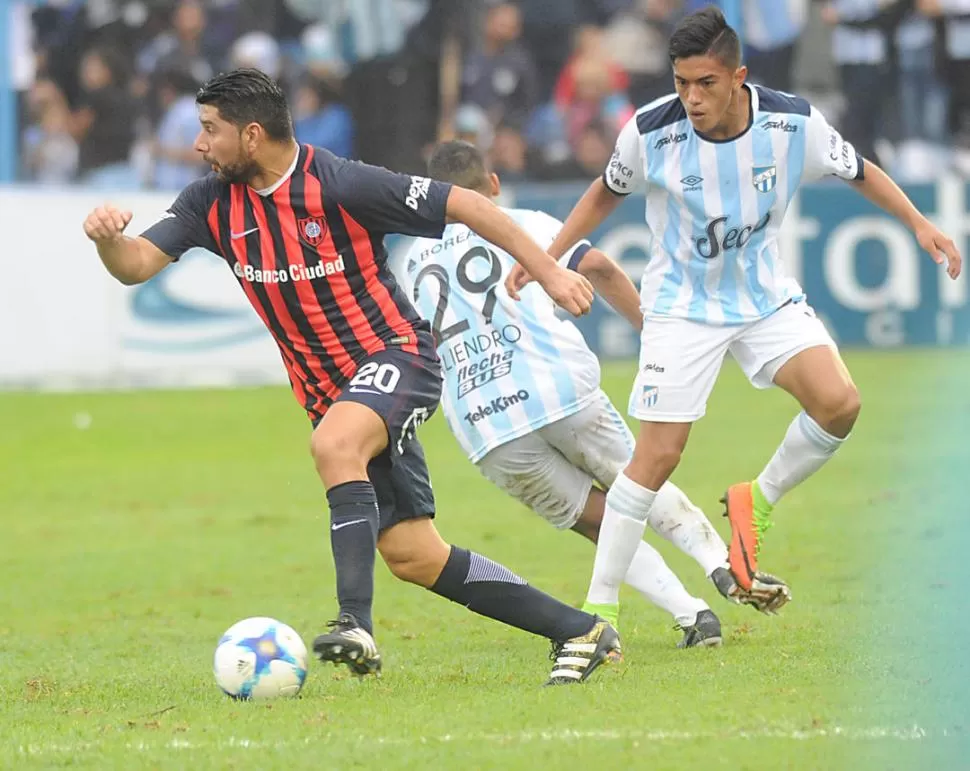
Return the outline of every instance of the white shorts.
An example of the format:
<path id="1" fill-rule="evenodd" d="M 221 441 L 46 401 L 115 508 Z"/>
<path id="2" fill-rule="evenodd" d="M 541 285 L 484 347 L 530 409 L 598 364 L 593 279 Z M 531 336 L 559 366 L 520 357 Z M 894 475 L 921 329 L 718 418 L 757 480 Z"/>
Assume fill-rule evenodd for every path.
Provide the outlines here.
<path id="1" fill-rule="evenodd" d="M 705 415 L 707 403 L 727 352 L 733 356 L 752 384 L 759 389 L 768 388 L 783 365 L 799 352 L 817 346 L 837 346 L 811 307 L 804 301 L 789 303 L 763 319 L 750 324 L 734 326 L 714 326 L 674 317 L 652 317 L 644 319 L 638 372 L 630 398 L 628 414 L 639 420 L 655 422 L 693 422 Z"/>
<path id="2" fill-rule="evenodd" d="M 594 400 L 580 411 L 493 449 L 478 461 L 477 466 L 486 478 L 560 529 L 572 528 L 581 515 L 594 482 L 605 488 L 609 488 L 628 463 L 633 451 L 634 439 L 626 423 L 601 390 Z"/>

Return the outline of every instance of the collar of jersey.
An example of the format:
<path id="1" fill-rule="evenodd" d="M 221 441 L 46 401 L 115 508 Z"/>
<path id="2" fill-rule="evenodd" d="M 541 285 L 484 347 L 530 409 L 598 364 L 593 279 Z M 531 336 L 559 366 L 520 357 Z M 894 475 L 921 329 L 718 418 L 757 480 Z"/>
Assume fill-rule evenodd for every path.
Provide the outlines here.
<path id="1" fill-rule="evenodd" d="M 274 193 L 291 177 L 295 170 L 301 153 L 301 146 L 297 144 L 295 155 L 287 171 L 272 186 L 254 191 L 259 195 L 263 197 L 268 197 Z"/>
<path id="2" fill-rule="evenodd" d="M 736 135 L 725 139 L 717 139 L 709 137 L 692 128 L 697 137 L 704 141 L 716 144 L 720 144 L 732 142 L 742 137 L 751 129 L 758 106 L 758 100 L 757 89 L 746 83 L 742 86 L 750 92 L 750 100 L 749 119 L 747 124 L 743 131 Z"/>

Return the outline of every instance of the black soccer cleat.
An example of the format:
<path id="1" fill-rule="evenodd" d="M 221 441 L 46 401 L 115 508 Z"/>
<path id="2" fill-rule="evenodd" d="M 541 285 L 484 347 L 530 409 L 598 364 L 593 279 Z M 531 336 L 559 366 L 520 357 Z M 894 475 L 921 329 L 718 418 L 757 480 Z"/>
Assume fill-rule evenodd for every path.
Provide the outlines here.
<path id="1" fill-rule="evenodd" d="M 562 685 L 584 682 L 599 665 L 607 661 L 618 661 L 622 657 L 619 636 L 615 628 L 602 618 L 597 617 L 591 630 L 584 635 L 560 642 L 553 642 L 550 658 L 555 662 L 549 679 L 544 685 Z"/>
<path id="2" fill-rule="evenodd" d="M 342 613 L 337 620 L 327 622 L 332 630 L 315 638 L 313 645 L 313 651 L 322 662 L 330 661 L 335 665 L 346 664 L 356 675 L 363 676 L 371 674 L 380 676 L 382 661 L 375 642 L 371 634 L 360 626 L 354 616 L 348 613 Z"/>
<path id="3" fill-rule="evenodd" d="M 684 631 L 684 638 L 677 644 L 677 648 L 709 647 L 720 647 L 722 643 L 721 625 L 716 615 L 709 608 L 698 612 L 693 625 L 687 626 L 678 625 L 674 628 Z"/>
<path id="4" fill-rule="evenodd" d="M 738 604 L 746 604 L 767 615 L 773 615 L 792 599 L 791 590 L 784 581 L 770 574 L 759 571 L 752 576 L 752 589 L 746 590 L 741 587 L 730 570 L 720 566 L 712 572 L 711 579 L 718 591 L 727 599 Z"/>

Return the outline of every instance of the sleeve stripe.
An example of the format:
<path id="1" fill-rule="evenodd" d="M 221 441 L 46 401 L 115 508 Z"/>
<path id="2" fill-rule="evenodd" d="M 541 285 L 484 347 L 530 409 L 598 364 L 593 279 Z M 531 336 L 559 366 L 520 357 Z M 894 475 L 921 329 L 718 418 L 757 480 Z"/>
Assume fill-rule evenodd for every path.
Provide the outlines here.
<path id="1" fill-rule="evenodd" d="M 856 150 L 857 170 L 854 180 L 861 181 L 865 179 L 864 161 L 863 157 Z"/>
<path id="2" fill-rule="evenodd" d="M 619 192 L 614 189 L 610 184 L 605 170 L 602 175 L 602 179 L 605 186 L 612 194 L 619 196 L 624 197 L 630 194 L 629 192 Z"/>
<path id="3" fill-rule="evenodd" d="M 582 243 L 573 250 L 566 267 L 571 271 L 578 272 L 579 263 L 592 247 L 589 243 Z"/>

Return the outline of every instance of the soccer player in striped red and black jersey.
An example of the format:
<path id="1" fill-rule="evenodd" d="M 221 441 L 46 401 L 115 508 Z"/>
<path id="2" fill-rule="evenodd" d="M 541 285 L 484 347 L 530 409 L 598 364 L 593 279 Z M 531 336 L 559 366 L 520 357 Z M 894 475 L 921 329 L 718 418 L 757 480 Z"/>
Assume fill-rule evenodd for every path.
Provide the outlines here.
<path id="1" fill-rule="evenodd" d="M 296 143 L 285 95 L 273 80 L 257 70 L 237 70 L 210 80 L 197 95 L 202 129 L 194 145 L 213 171 L 185 188 L 162 218 L 136 239 L 122 235 L 132 215 L 109 206 L 95 209 L 83 224 L 109 273 L 128 285 L 148 280 L 190 248 L 203 247 L 223 257 L 278 345 L 295 396 L 312 421 L 311 452 L 327 493 L 340 613 L 328 632 L 315 639 L 314 648 L 320 658 L 347 664 L 360 675 L 380 671 L 381 660 L 373 636 L 371 615 L 375 545 L 393 573 L 484 615 L 553 640 L 560 650 L 551 682 L 579 682 L 620 647 L 615 630 L 600 619 L 564 605 L 487 558 L 443 542 L 433 525 L 434 501 L 416 429 L 437 408 L 442 378 L 429 325 L 419 317 L 389 271 L 383 239 L 388 232 L 439 238 L 448 219 L 462 222 L 515 257 L 559 304 L 576 315 L 589 311 L 593 292 L 583 277 L 562 268 L 484 196 L 464 189 L 339 158 L 325 150 Z"/>

